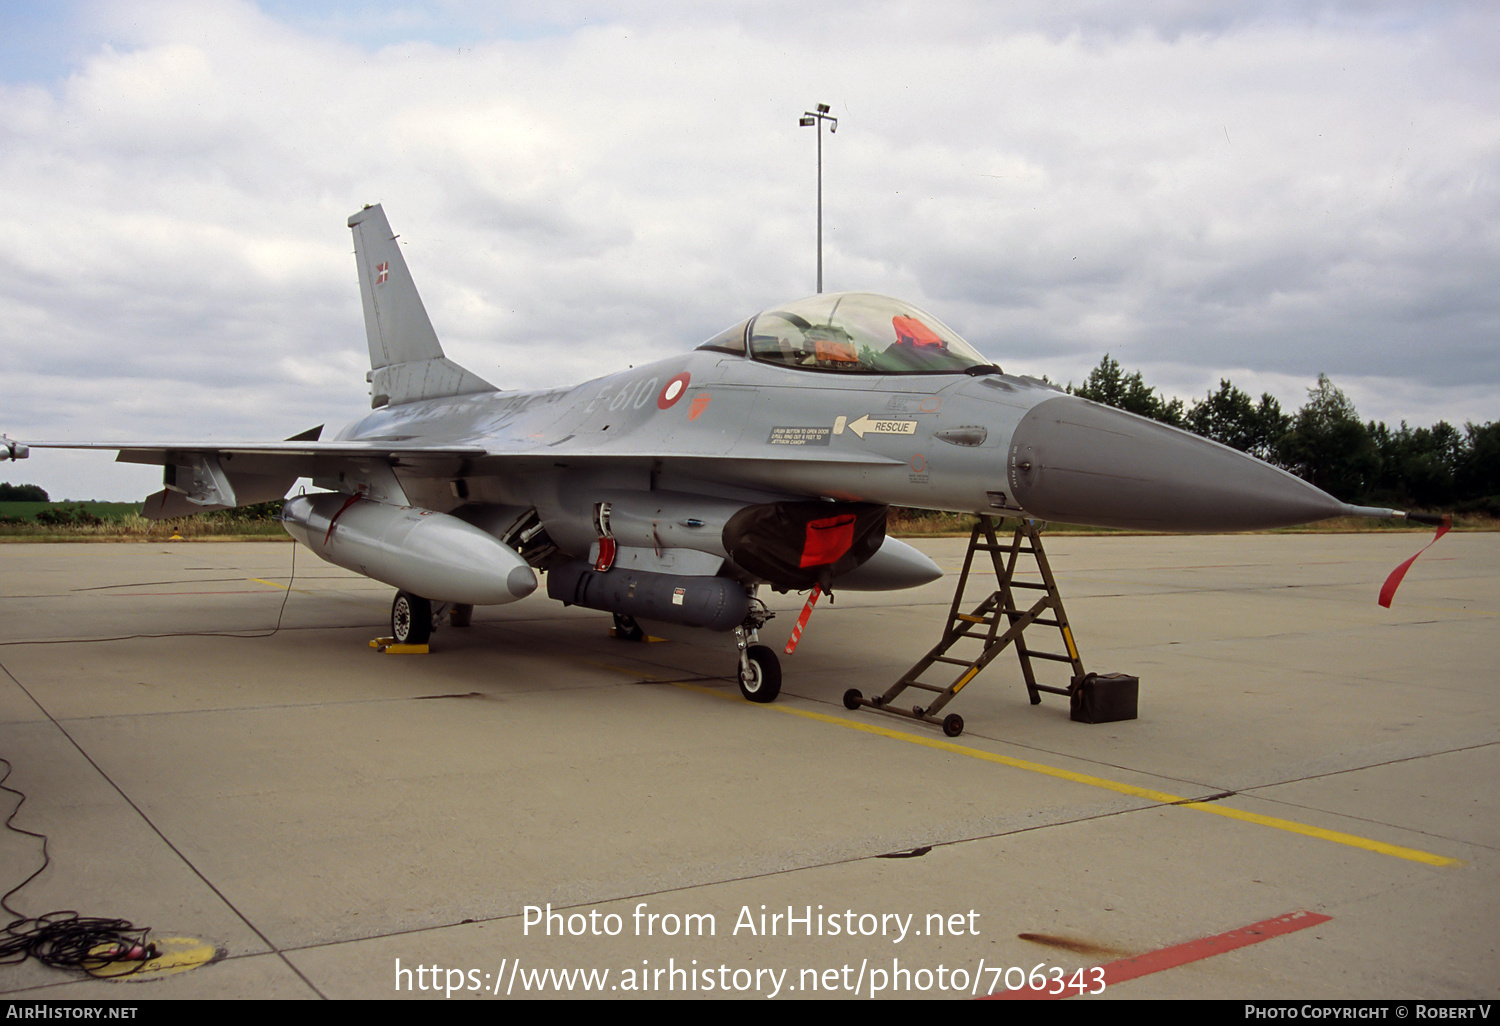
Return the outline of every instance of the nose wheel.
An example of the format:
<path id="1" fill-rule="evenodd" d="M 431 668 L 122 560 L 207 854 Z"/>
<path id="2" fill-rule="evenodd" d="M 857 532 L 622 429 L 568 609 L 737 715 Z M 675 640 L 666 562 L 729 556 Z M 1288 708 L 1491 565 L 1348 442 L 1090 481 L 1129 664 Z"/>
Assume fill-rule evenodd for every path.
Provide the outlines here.
<path id="1" fill-rule="evenodd" d="M 770 703 L 778 697 L 781 685 L 781 670 L 775 650 L 759 644 L 749 646 L 741 652 L 739 675 L 739 685 L 742 696 L 749 701 L 759 703 Z"/>

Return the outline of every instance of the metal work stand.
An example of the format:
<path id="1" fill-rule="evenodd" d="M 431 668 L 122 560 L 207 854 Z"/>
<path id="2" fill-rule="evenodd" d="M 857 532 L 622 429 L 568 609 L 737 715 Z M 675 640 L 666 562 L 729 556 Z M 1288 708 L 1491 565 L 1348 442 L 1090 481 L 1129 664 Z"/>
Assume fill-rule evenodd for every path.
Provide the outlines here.
<path id="1" fill-rule="evenodd" d="M 1010 544 L 1000 544 L 995 529 L 1004 522 L 999 518 L 982 516 L 973 530 L 942 640 L 883 694 L 867 700 L 854 688 L 844 694 L 844 705 L 851 710 L 866 706 L 880 711 L 941 725 L 947 737 L 957 737 L 963 730 L 963 718 L 955 713 L 939 719 L 939 711 L 1009 645 L 1014 644 L 1032 705 L 1039 704 L 1042 692 L 1071 696 L 1074 690 L 1038 684 L 1032 661 L 1038 659 L 1070 664 L 1073 683 L 1086 677 L 1042 543 L 1037 523 L 1027 520 L 1017 521 Z M 988 552 L 999 587 L 969 613 L 960 613 L 976 552 Z M 1059 630 L 1066 652 L 1057 653 L 1032 649 L 1025 641 L 1025 631 L 1034 624 Z M 891 705 L 908 687 L 933 692 L 938 696 L 929 707 L 913 706 L 909 712 Z M 919 677 L 937 662 L 961 668 L 956 678 L 945 686 L 923 682 Z M 1017 562 L 1022 554 L 1032 556 L 1042 581 L 1016 579 Z M 962 642 L 978 642 L 983 649 L 971 659 L 947 654 Z M 1043 593 L 1033 605 L 1023 611 L 1015 595 L 1028 590 Z"/>

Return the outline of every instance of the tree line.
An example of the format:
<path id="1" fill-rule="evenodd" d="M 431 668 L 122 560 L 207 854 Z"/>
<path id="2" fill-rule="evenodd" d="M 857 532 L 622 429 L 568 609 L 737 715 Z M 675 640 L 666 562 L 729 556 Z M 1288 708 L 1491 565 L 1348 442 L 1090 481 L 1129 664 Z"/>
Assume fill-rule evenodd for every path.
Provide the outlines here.
<path id="1" fill-rule="evenodd" d="M 1467 423 L 1462 431 L 1444 421 L 1422 429 L 1361 420 L 1352 401 L 1323 374 L 1309 391 L 1307 402 L 1293 413 L 1285 412 L 1276 398 L 1265 392 L 1257 400 L 1222 378 L 1218 390 L 1188 405 L 1178 398 L 1166 399 L 1144 381 L 1140 371 L 1128 375 L 1108 353 L 1081 386 L 1067 386 L 1070 393 L 1190 431 L 1252 455 L 1299 476 L 1344 501 L 1354 504 L 1500 514 L 1500 422 Z"/>
<path id="2" fill-rule="evenodd" d="M 49 502 L 48 494 L 45 490 L 35 484 L 27 484 L 13 485 L 8 482 L 0 482 L 0 501 L 33 502 Z"/>

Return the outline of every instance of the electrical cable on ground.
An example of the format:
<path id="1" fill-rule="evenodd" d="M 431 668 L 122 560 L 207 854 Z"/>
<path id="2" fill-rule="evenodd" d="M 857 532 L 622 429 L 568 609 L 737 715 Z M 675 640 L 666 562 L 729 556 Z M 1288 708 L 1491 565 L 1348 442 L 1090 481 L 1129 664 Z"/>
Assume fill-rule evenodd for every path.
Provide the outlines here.
<path id="1" fill-rule="evenodd" d="M 126 919 L 80 916 L 76 910 L 53 911 L 39 917 L 27 917 L 9 904 L 10 899 L 39 876 L 50 866 L 47 836 L 15 825 L 13 821 L 27 798 L 25 793 L 5 783 L 13 771 L 12 762 L 0 755 L 4 770 L 0 777 L 0 789 L 19 798 L 3 824 L 10 831 L 41 840 L 42 865 L 0 898 L 0 908 L 15 918 L 0 931 L 0 964 L 19 964 L 32 957 L 53 968 L 82 970 L 92 975 L 108 968 L 111 979 L 141 971 L 158 953 L 157 945 L 145 939 L 151 928 L 140 928 Z M 232 634 L 216 633 L 200 635 L 250 638 L 264 638 L 278 634 L 295 578 L 296 547 L 294 543 L 288 584 L 279 609 L 276 624 L 270 631 L 257 634 Z M 187 634 L 133 635 L 129 638 L 188 636 L 200 636 Z"/>
<path id="2" fill-rule="evenodd" d="M 0 897 L 0 907 L 16 918 L 7 925 L 0 937 L 0 964 L 18 964 L 29 957 L 55 968 L 72 968 L 90 972 L 122 963 L 136 963 L 134 972 L 157 955 L 156 946 L 144 939 L 150 928 L 138 928 L 127 920 L 81 916 L 74 910 L 55 911 L 36 918 L 26 917 L 9 904 L 9 899 L 43 872 L 50 863 L 46 836 L 17 826 L 12 822 L 26 799 L 25 793 L 6 784 L 13 768 L 9 760 L 0 757 L 5 772 L 0 778 L 0 790 L 18 796 L 18 801 L 5 821 L 6 828 L 14 832 L 39 839 L 42 843 L 43 864 L 24 880 Z"/>

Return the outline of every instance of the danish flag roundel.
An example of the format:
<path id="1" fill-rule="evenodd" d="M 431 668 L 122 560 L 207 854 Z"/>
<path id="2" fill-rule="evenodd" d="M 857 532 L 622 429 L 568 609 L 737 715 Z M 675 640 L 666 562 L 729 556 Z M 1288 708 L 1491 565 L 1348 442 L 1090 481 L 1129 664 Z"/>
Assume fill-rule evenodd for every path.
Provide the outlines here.
<path id="1" fill-rule="evenodd" d="M 690 375 L 687 371 L 670 378 L 659 394 L 657 401 L 658 408 L 662 410 L 668 409 L 678 401 L 687 389 L 690 381 Z"/>

